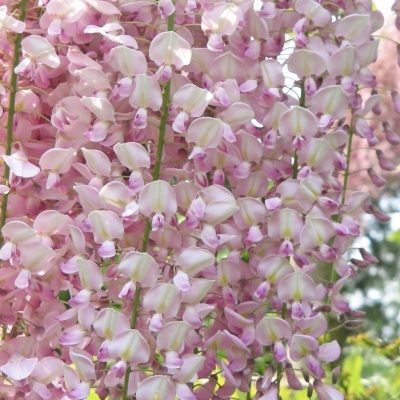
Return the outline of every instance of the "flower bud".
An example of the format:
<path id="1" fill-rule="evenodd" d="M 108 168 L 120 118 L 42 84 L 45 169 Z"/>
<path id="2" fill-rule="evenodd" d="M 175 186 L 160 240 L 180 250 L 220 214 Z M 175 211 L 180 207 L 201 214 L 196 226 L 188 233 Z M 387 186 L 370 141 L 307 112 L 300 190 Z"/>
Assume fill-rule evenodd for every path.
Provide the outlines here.
<path id="1" fill-rule="evenodd" d="M 350 329 L 352 328 L 356 328 L 362 325 L 365 322 L 362 320 L 349 320 L 345 322 L 345 326 Z"/>
<path id="2" fill-rule="evenodd" d="M 367 171 L 370 178 L 372 182 L 375 186 L 380 187 L 384 186 L 386 182 L 386 180 L 378 175 L 376 173 L 372 168 L 369 168 Z"/>
<path id="3" fill-rule="evenodd" d="M 340 367 L 337 367 L 333 369 L 332 374 L 332 383 L 333 385 L 336 384 L 339 378 L 341 370 Z"/>
<path id="4" fill-rule="evenodd" d="M 400 97 L 397 91 L 392 91 L 391 94 L 391 96 L 393 104 L 394 109 L 396 112 L 396 113 L 400 114 Z"/>
<path id="5" fill-rule="evenodd" d="M 390 161 L 386 158 L 382 150 L 376 150 L 376 154 L 378 159 L 379 166 L 384 170 L 388 171 L 392 171 L 396 169 L 395 165 Z"/>
<path id="6" fill-rule="evenodd" d="M 311 399 L 313 392 L 313 385 L 310 383 L 307 390 L 307 397 L 309 397 Z"/>
<path id="7" fill-rule="evenodd" d="M 400 144 L 400 138 L 391 128 L 388 122 L 384 121 L 386 122 L 383 122 L 383 128 L 386 140 L 391 144 L 393 145 L 397 145 Z"/>

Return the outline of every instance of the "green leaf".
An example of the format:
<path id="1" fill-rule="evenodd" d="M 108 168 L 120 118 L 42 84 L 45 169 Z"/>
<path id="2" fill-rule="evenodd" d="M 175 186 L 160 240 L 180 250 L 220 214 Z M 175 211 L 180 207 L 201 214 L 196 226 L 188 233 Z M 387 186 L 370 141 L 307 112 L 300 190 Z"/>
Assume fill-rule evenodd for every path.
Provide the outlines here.
<path id="1" fill-rule="evenodd" d="M 388 234 L 386 239 L 391 242 L 400 243 L 400 228 L 399 230 L 392 232 Z"/>
<path id="2" fill-rule="evenodd" d="M 354 352 L 352 352 L 345 358 L 343 363 L 341 375 L 342 377 L 342 385 L 345 389 L 347 394 L 361 394 L 364 392 L 364 388 L 361 382 L 363 365 L 363 359 L 361 354 Z"/>

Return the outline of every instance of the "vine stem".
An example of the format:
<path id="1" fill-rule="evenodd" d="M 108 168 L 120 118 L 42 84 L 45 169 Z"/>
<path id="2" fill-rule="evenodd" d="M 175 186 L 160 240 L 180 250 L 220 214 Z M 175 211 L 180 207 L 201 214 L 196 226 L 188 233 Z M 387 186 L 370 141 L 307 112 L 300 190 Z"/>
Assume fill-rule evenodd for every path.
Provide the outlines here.
<path id="1" fill-rule="evenodd" d="M 349 171 L 350 160 L 352 151 L 352 141 L 354 132 L 353 127 L 351 123 L 349 130 L 349 134 L 347 150 L 346 159 L 346 168 L 344 174 L 343 190 L 342 199 L 342 206 L 345 202 L 345 200 L 348 182 L 348 178 L 350 174 Z"/>
<path id="2" fill-rule="evenodd" d="M 10 91 L 8 115 L 6 132 L 7 132 L 6 138 L 5 155 L 10 156 L 11 152 L 13 137 L 13 128 L 15 112 L 15 104 L 17 89 L 17 75 L 14 71 L 19 64 L 21 43 L 22 39 L 22 33 L 17 33 L 15 39 L 13 60 L 10 85 L 9 89 Z M 8 193 L 3 195 L 3 200 L 1 206 L 0 231 L 3 228 L 6 222 L 7 215 Z M 29 0 L 21 0 L 20 5 L 20 10 L 19 21 L 24 21 L 26 16 L 26 7 Z M 3 184 L 9 185 L 9 181 L 10 169 L 6 162 L 4 163 Z M 3 235 L 0 233 L 0 247 L 2 247 L 4 240 Z"/>
<path id="3" fill-rule="evenodd" d="M 294 154 L 293 169 L 293 176 L 292 174 L 293 179 L 297 179 L 298 171 L 298 157 L 297 152 L 296 150 Z M 301 95 L 299 103 L 299 106 L 304 108 L 305 106 L 305 96 L 304 81 L 302 81 L 301 84 Z"/>
<path id="4" fill-rule="evenodd" d="M 161 162 L 163 151 L 168 116 L 168 112 L 170 95 L 171 81 L 169 80 L 164 86 L 162 107 L 158 141 L 157 146 L 156 158 L 153 173 L 153 177 L 152 181 L 157 181 L 159 179 L 161 168 Z M 135 330 L 137 322 L 140 299 L 141 289 L 139 286 L 136 290 L 134 300 L 131 324 L 131 328 Z M 149 217 L 147 216 L 141 251 L 143 252 L 147 252 L 148 245 L 151 228 L 151 222 Z M 122 400 L 127 400 L 128 396 L 127 394 L 129 381 L 129 376 L 131 372 L 131 367 L 129 366 L 125 372 Z M 168 31 L 173 31 L 174 29 L 175 14 L 173 14 L 168 17 Z"/>
<path id="5" fill-rule="evenodd" d="M 349 134 L 347 147 L 346 162 L 346 168 L 345 168 L 343 185 L 342 194 L 342 199 L 341 204 L 344 205 L 346 199 L 346 195 L 348 184 L 348 178 L 350 174 L 349 170 L 351 154 L 352 152 L 352 143 L 354 131 L 352 122 L 351 122 L 349 130 Z M 330 282 L 335 282 L 337 277 L 335 269 L 332 263 L 331 275 Z M 337 221 L 340 222 L 340 218 L 338 216 Z"/>

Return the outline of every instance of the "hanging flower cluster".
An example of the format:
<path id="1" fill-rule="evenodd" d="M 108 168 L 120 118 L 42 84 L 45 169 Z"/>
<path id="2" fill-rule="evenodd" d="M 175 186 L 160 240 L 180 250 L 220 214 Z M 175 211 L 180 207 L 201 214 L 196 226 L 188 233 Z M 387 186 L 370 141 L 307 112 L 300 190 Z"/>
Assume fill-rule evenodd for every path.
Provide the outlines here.
<path id="1" fill-rule="evenodd" d="M 202 0 L 115 1 L 101 0 L 3 0 L 0 7 L 1 135 L 2 142 L 0 311 L 1 333 L 0 349 L 1 395 L 11 399 L 85 399 L 94 389 L 100 399 L 179 400 L 229 399 L 237 389 L 252 393 L 253 399 L 278 400 L 283 376 L 294 391 L 303 388 L 297 372 L 301 368 L 312 392 L 322 400 L 341 400 L 344 396 L 327 381 L 324 365 L 340 358 L 340 346 L 328 333 L 328 320 L 339 316 L 346 326 L 355 326 L 360 313 L 350 309 L 340 292 L 347 279 L 377 260 L 363 248 L 360 259 L 348 259 L 347 252 L 360 231 L 357 220 L 362 209 L 385 221 L 387 216 L 369 203 L 368 194 L 347 187 L 353 135 L 364 138 L 371 149 L 379 143 L 365 116 L 371 111 L 377 113 L 382 95 L 368 66 L 376 60 L 379 41 L 372 36 L 384 23 L 381 12 L 372 10 L 371 0 L 265 0 L 258 9 L 254 1 L 210 2 Z M 389 171 L 396 168 L 378 148 L 376 152 L 381 169 Z M 367 170 L 374 184 L 382 187 L 382 178 L 373 169 Z M 396 112 L 400 112 L 399 94 L 392 92 Z M 360 93 L 372 93 L 364 102 Z M 267 353 L 270 361 L 259 366 Z M 392 10 L 400 13 L 398 0 Z"/>

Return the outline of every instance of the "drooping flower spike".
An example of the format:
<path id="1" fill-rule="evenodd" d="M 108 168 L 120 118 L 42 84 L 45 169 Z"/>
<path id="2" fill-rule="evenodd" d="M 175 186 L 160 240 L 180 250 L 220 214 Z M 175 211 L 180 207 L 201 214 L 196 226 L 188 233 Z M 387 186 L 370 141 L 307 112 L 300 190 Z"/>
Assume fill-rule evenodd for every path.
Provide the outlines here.
<path id="1" fill-rule="evenodd" d="M 2 328 L 0 370 L 6 383 L 0 388 L 11 398 L 82 399 L 95 394 L 101 399 L 201 400 L 230 399 L 238 389 L 262 400 L 277 400 L 286 382 L 293 391 L 303 388 L 292 362 L 301 363 L 311 391 L 321 400 L 343 400 L 343 395 L 326 376 L 341 352 L 338 343 L 331 338 L 329 319 L 339 317 L 352 326 L 360 323 L 341 293 L 348 279 L 378 260 L 364 248 L 359 257 L 346 255 L 361 230 L 359 210 L 364 209 L 382 221 L 388 220 L 363 191 L 352 191 L 349 184 L 353 145 L 364 140 L 376 155 L 377 163 L 361 171 L 379 188 L 386 184 L 380 170 L 391 172 L 397 168 L 380 146 L 381 139 L 370 120 L 369 114 L 382 115 L 381 102 L 385 94 L 369 66 L 377 59 L 379 42 L 372 34 L 383 25 L 383 17 L 368 0 L 354 2 L 305 0 L 264 1 L 260 10 L 256 2 L 160 1 L 118 2 L 106 0 L 24 0 L 0 6 L 1 136 L 3 144 L 1 152 L 0 284 L 1 294 L 0 320 Z M 397 130 L 384 122 L 384 138 L 392 145 L 400 144 Z M 400 113 L 400 98 L 394 86 L 390 94 L 395 112 Z M 272 356 L 265 366 L 256 361 L 268 350 Z M 398 0 L 392 10 L 399 15 Z"/>

